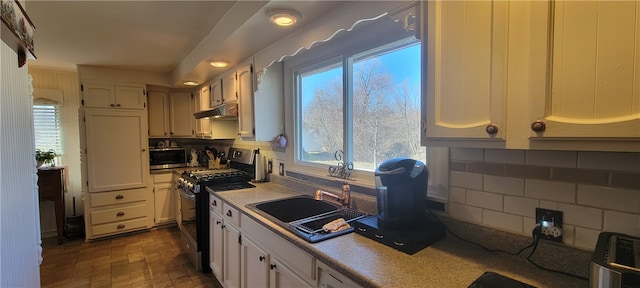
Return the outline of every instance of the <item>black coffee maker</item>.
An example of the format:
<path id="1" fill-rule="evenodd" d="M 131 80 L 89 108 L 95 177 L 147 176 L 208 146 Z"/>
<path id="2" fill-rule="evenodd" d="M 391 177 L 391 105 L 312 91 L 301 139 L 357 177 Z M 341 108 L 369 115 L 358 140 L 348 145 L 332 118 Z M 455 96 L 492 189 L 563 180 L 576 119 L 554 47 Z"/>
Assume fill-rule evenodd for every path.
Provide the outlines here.
<path id="1" fill-rule="evenodd" d="M 375 177 L 377 189 L 378 227 L 384 230 L 401 230 L 412 229 L 421 224 L 425 217 L 425 203 L 428 180 L 428 170 L 422 162 L 416 160 L 405 158 L 394 158 L 385 161 L 375 170 Z"/>
<path id="2" fill-rule="evenodd" d="M 384 161 L 376 170 L 375 177 L 377 188 L 377 200 L 378 214 L 358 220 L 354 223 L 356 233 L 408 254 L 413 254 L 435 243 L 445 237 L 445 227 L 434 215 L 426 211 L 426 195 L 428 184 L 428 170 L 424 163 L 416 160 L 405 158 L 395 158 Z"/>

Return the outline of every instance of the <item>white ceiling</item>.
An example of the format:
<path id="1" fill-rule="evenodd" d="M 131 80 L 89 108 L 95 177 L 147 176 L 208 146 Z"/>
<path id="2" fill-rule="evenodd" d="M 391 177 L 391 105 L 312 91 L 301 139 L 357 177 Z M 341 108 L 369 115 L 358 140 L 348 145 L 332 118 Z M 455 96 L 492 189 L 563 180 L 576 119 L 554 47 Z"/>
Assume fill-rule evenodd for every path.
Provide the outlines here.
<path id="1" fill-rule="evenodd" d="M 246 59 L 257 52 L 339 6 L 341 1 L 242 1 L 26 1 L 26 11 L 36 28 L 34 37 L 36 60 L 29 60 L 30 67 L 75 71 L 78 64 L 139 71 L 170 74 L 176 86 L 183 81 L 192 80 L 202 83 L 223 72 L 206 64 L 206 59 L 221 58 L 231 61 L 231 67 Z M 299 26 L 286 28 L 278 27 L 269 23 L 265 12 L 277 8 L 290 8 L 301 12 L 303 18 Z"/>

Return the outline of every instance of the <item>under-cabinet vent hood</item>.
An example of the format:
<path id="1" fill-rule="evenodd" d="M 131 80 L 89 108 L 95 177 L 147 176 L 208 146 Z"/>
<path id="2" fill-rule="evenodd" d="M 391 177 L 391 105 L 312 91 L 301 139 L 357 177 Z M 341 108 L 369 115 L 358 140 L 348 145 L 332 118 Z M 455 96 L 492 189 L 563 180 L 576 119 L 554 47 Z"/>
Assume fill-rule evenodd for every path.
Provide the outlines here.
<path id="1" fill-rule="evenodd" d="M 198 119 L 210 117 L 211 118 L 237 118 L 238 114 L 238 107 L 236 103 L 232 104 L 223 104 L 215 107 L 209 110 L 202 111 L 194 113 L 195 118 Z"/>

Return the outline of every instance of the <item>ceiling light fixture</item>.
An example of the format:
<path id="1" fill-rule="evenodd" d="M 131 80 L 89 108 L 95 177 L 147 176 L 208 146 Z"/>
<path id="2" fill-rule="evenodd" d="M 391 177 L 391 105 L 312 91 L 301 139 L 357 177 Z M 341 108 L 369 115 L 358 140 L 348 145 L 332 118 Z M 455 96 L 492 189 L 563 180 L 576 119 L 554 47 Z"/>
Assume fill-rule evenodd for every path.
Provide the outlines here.
<path id="1" fill-rule="evenodd" d="M 198 82 L 194 81 L 185 81 L 183 84 L 186 86 L 197 86 L 198 84 Z"/>
<path id="2" fill-rule="evenodd" d="M 279 26 L 291 26 L 295 24 L 301 20 L 302 16 L 299 12 L 289 9 L 277 9 L 266 12 L 271 22 Z"/>
<path id="3" fill-rule="evenodd" d="M 221 68 L 225 67 L 229 65 L 229 61 L 224 60 L 220 60 L 216 59 L 214 60 L 210 60 L 208 61 L 210 65 L 214 67 Z"/>

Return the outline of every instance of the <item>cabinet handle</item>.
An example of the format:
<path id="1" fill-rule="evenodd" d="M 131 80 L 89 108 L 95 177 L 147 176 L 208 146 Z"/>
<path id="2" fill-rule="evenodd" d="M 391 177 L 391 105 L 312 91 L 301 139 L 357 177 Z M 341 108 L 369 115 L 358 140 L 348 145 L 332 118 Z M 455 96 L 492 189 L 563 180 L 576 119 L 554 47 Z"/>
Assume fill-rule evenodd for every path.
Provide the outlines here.
<path id="1" fill-rule="evenodd" d="M 216 225 L 217 225 L 221 224 L 221 221 L 216 221 Z"/>
<path id="2" fill-rule="evenodd" d="M 116 104 L 116 107 L 121 107 L 121 104 Z"/>
<path id="3" fill-rule="evenodd" d="M 223 229 L 227 226 L 225 225 L 223 225 L 222 224 L 221 229 Z"/>
<path id="4" fill-rule="evenodd" d="M 232 213 L 231 210 L 228 210 L 226 214 L 226 216 L 231 217 L 232 217 Z"/>
<path id="5" fill-rule="evenodd" d="M 124 199 L 124 196 L 122 195 L 118 195 L 114 197 L 116 198 L 114 199 L 119 200 Z"/>
<path id="6" fill-rule="evenodd" d="M 537 120 L 538 121 L 534 121 L 531 125 L 531 130 L 538 133 L 543 132 L 544 132 L 546 128 L 546 124 L 543 121 Z"/>
<path id="7" fill-rule="evenodd" d="M 115 107 L 115 105 L 114 104 L 110 104 L 110 107 Z"/>
<path id="8" fill-rule="evenodd" d="M 486 126 L 485 130 L 489 135 L 493 135 L 497 134 L 499 129 L 498 128 L 497 126 L 493 124 L 490 124 Z"/>
<path id="9" fill-rule="evenodd" d="M 117 227 L 117 229 L 124 229 L 125 227 L 125 225 L 123 224 L 119 224 Z"/>
<path id="10" fill-rule="evenodd" d="M 266 259 L 265 256 L 259 256 L 259 261 L 261 262 L 265 260 Z"/>
<path id="11" fill-rule="evenodd" d="M 218 201 L 214 200 L 213 199 L 212 206 L 217 206 L 217 202 Z"/>
<path id="12" fill-rule="evenodd" d="M 125 213 L 121 211 L 117 213 L 116 216 L 120 217 L 125 215 Z"/>
<path id="13" fill-rule="evenodd" d="M 271 264 L 270 267 L 271 270 L 273 270 L 277 268 L 276 264 Z"/>

